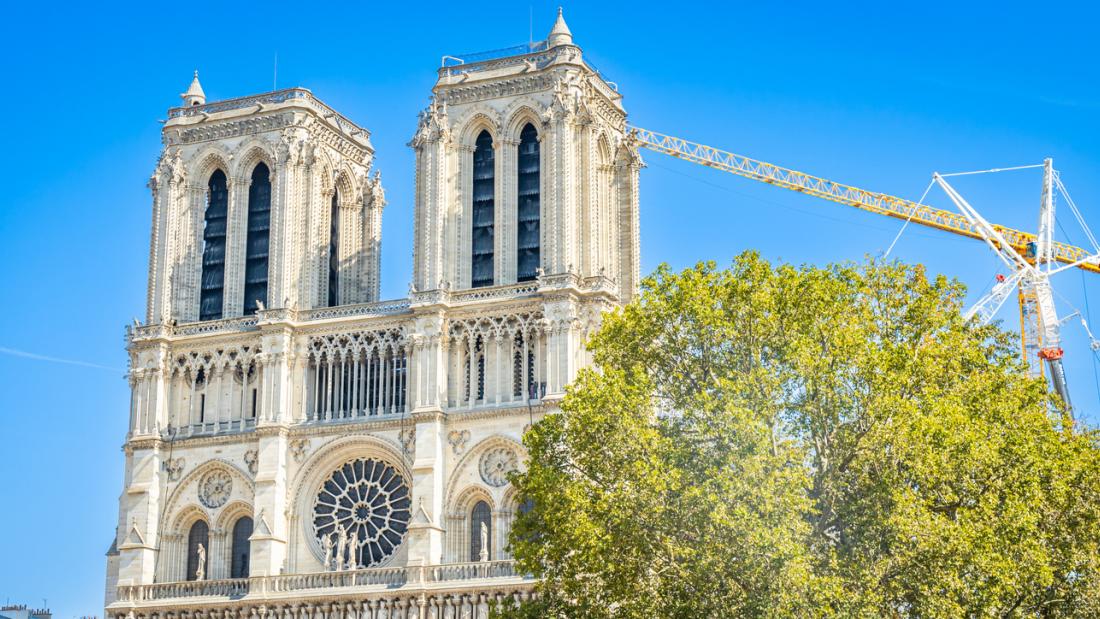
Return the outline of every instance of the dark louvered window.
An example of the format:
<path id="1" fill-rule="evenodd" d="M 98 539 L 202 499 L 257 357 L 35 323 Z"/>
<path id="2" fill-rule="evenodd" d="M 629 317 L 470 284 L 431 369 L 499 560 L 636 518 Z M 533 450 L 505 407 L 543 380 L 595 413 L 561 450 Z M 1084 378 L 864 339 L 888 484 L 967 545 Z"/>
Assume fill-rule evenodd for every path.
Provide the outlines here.
<path id="1" fill-rule="evenodd" d="M 334 190 L 331 203 L 329 256 L 328 273 L 328 306 L 338 306 L 338 276 L 339 256 L 338 252 L 339 244 L 339 199 L 338 192 Z"/>
<path id="2" fill-rule="evenodd" d="M 517 282 L 534 280 L 540 263 L 540 146 L 536 129 L 528 123 L 521 132 L 518 156 L 518 199 L 517 222 Z"/>
<path id="3" fill-rule="evenodd" d="M 486 534 L 486 546 L 485 548 L 488 559 L 492 559 L 492 519 L 490 507 L 485 501 L 479 501 L 473 508 L 471 513 L 470 544 L 470 561 L 480 561 L 480 556 L 482 548 L 482 524 L 485 524 Z"/>
<path id="4" fill-rule="evenodd" d="M 258 309 L 259 303 L 267 303 L 271 198 L 271 186 L 269 170 L 265 164 L 259 163 L 253 171 L 249 190 L 246 250 L 245 279 L 243 309 L 245 315 L 254 314 Z"/>
<path id="5" fill-rule="evenodd" d="M 487 131 L 482 131 L 477 139 L 473 159 L 472 240 L 472 264 L 471 287 L 491 286 L 494 282 L 494 200 L 495 196 L 494 177 L 494 156 L 492 138 Z"/>
<path id="6" fill-rule="evenodd" d="M 249 576 L 249 563 L 250 543 L 249 539 L 253 530 L 253 520 L 246 516 L 237 520 L 233 528 L 232 535 L 231 578 L 245 578 Z"/>
<path id="7" fill-rule="evenodd" d="M 200 304 L 199 319 L 204 320 L 220 319 L 223 314 L 223 290 L 228 198 L 227 180 L 223 171 L 217 170 L 209 178 L 207 202 L 204 217 Z"/>
<path id="8" fill-rule="evenodd" d="M 198 520 L 191 527 L 188 534 L 187 561 L 186 580 L 196 580 L 198 571 L 199 561 L 199 546 L 201 545 L 204 551 L 205 561 L 204 570 L 204 574 L 207 578 L 210 574 L 208 569 L 210 552 L 209 541 L 209 529 L 206 521 Z"/>

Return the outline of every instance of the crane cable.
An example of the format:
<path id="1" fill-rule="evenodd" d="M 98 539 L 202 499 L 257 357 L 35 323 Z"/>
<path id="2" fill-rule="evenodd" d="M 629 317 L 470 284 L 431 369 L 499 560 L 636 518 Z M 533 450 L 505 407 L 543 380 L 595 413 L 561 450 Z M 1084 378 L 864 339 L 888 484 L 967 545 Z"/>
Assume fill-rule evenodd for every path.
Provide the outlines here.
<path id="1" fill-rule="evenodd" d="M 916 210 L 916 205 L 910 209 L 909 214 L 902 226 L 893 240 L 882 256 L 883 259 L 888 258 L 891 252 L 908 226 Z M 921 197 L 916 202 L 917 205 L 922 204 L 933 186 L 935 181 L 934 180 L 929 182 L 929 183 Z"/>

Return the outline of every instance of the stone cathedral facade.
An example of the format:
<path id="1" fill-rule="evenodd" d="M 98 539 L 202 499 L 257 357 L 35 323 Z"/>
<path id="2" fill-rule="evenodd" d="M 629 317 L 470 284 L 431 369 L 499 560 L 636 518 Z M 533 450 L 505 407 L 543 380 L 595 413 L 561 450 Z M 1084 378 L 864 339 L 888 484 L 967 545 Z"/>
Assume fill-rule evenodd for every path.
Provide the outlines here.
<path id="1" fill-rule="evenodd" d="M 532 581 L 514 570 L 507 545 L 510 524 L 521 506 L 507 475 L 525 462 L 521 436 L 530 423 L 556 410 L 567 384 L 586 363 L 585 338 L 598 327 L 602 313 L 631 299 L 639 280 L 637 175 L 642 162 L 627 135 L 621 94 L 586 62 L 560 14 L 547 41 L 481 57 L 446 60 L 410 143 L 416 157 L 414 269 L 408 299 L 378 300 L 382 214 L 385 198 L 368 131 L 331 109 L 308 90 L 297 88 L 207 103 L 197 76 L 162 128 L 164 149 L 150 181 L 153 203 L 146 320 L 127 329 L 132 394 L 117 532 L 107 560 L 106 615 L 114 619 L 485 618 L 493 599 L 529 595 Z"/>

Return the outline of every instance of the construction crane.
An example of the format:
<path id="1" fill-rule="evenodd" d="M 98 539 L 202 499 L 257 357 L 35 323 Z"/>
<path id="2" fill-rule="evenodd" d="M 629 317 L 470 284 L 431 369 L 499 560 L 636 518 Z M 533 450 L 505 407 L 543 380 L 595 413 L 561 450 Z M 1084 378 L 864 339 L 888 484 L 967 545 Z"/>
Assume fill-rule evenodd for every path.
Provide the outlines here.
<path id="1" fill-rule="evenodd" d="M 933 174 L 933 182 L 940 186 L 959 209 L 959 213 L 934 208 L 912 201 L 839 183 L 754 159 L 641 128 L 630 127 L 630 135 L 637 146 L 684 160 L 878 214 L 984 241 L 1011 271 L 1009 276 L 999 276 L 997 285 L 967 312 L 967 317 L 976 316 L 983 322 L 989 322 L 1013 291 L 1017 291 L 1020 308 L 1022 355 L 1031 375 L 1040 376 L 1049 373 L 1052 388 L 1070 411 L 1071 404 L 1063 366 L 1059 321 L 1049 277 L 1067 269 L 1076 268 L 1100 274 L 1100 247 L 1075 208 L 1074 212 L 1094 245 L 1094 252 L 1054 240 L 1054 191 L 1056 186 L 1068 197 L 1049 159 L 1044 161 L 1038 235 L 987 222 L 939 173 Z"/>

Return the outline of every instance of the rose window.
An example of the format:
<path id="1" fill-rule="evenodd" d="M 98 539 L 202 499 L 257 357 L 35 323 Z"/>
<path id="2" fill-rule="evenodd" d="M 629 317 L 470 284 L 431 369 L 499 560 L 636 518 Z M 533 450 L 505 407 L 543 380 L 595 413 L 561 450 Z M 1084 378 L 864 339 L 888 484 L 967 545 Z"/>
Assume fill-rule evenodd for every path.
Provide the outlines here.
<path id="1" fill-rule="evenodd" d="M 518 456 L 513 450 L 507 447 L 498 447 L 485 452 L 480 460 L 479 467 L 482 478 L 487 484 L 496 487 L 500 487 L 508 483 L 508 475 L 518 467 Z"/>
<path id="2" fill-rule="evenodd" d="M 379 460 L 360 458 L 347 463 L 335 471 L 321 486 L 315 503 L 313 523 L 315 536 L 324 555 L 322 559 L 326 565 L 335 565 L 337 569 L 369 567 L 380 563 L 391 556 L 404 538 L 410 519 L 410 493 L 406 481 L 393 467 Z"/>
<path id="3" fill-rule="evenodd" d="M 217 469 L 207 474 L 200 482 L 198 489 L 198 496 L 202 504 L 207 507 L 213 509 L 220 507 L 226 503 L 231 495 L 232 487 L 232 479 L 228 473 L 223 470 Z"/>

